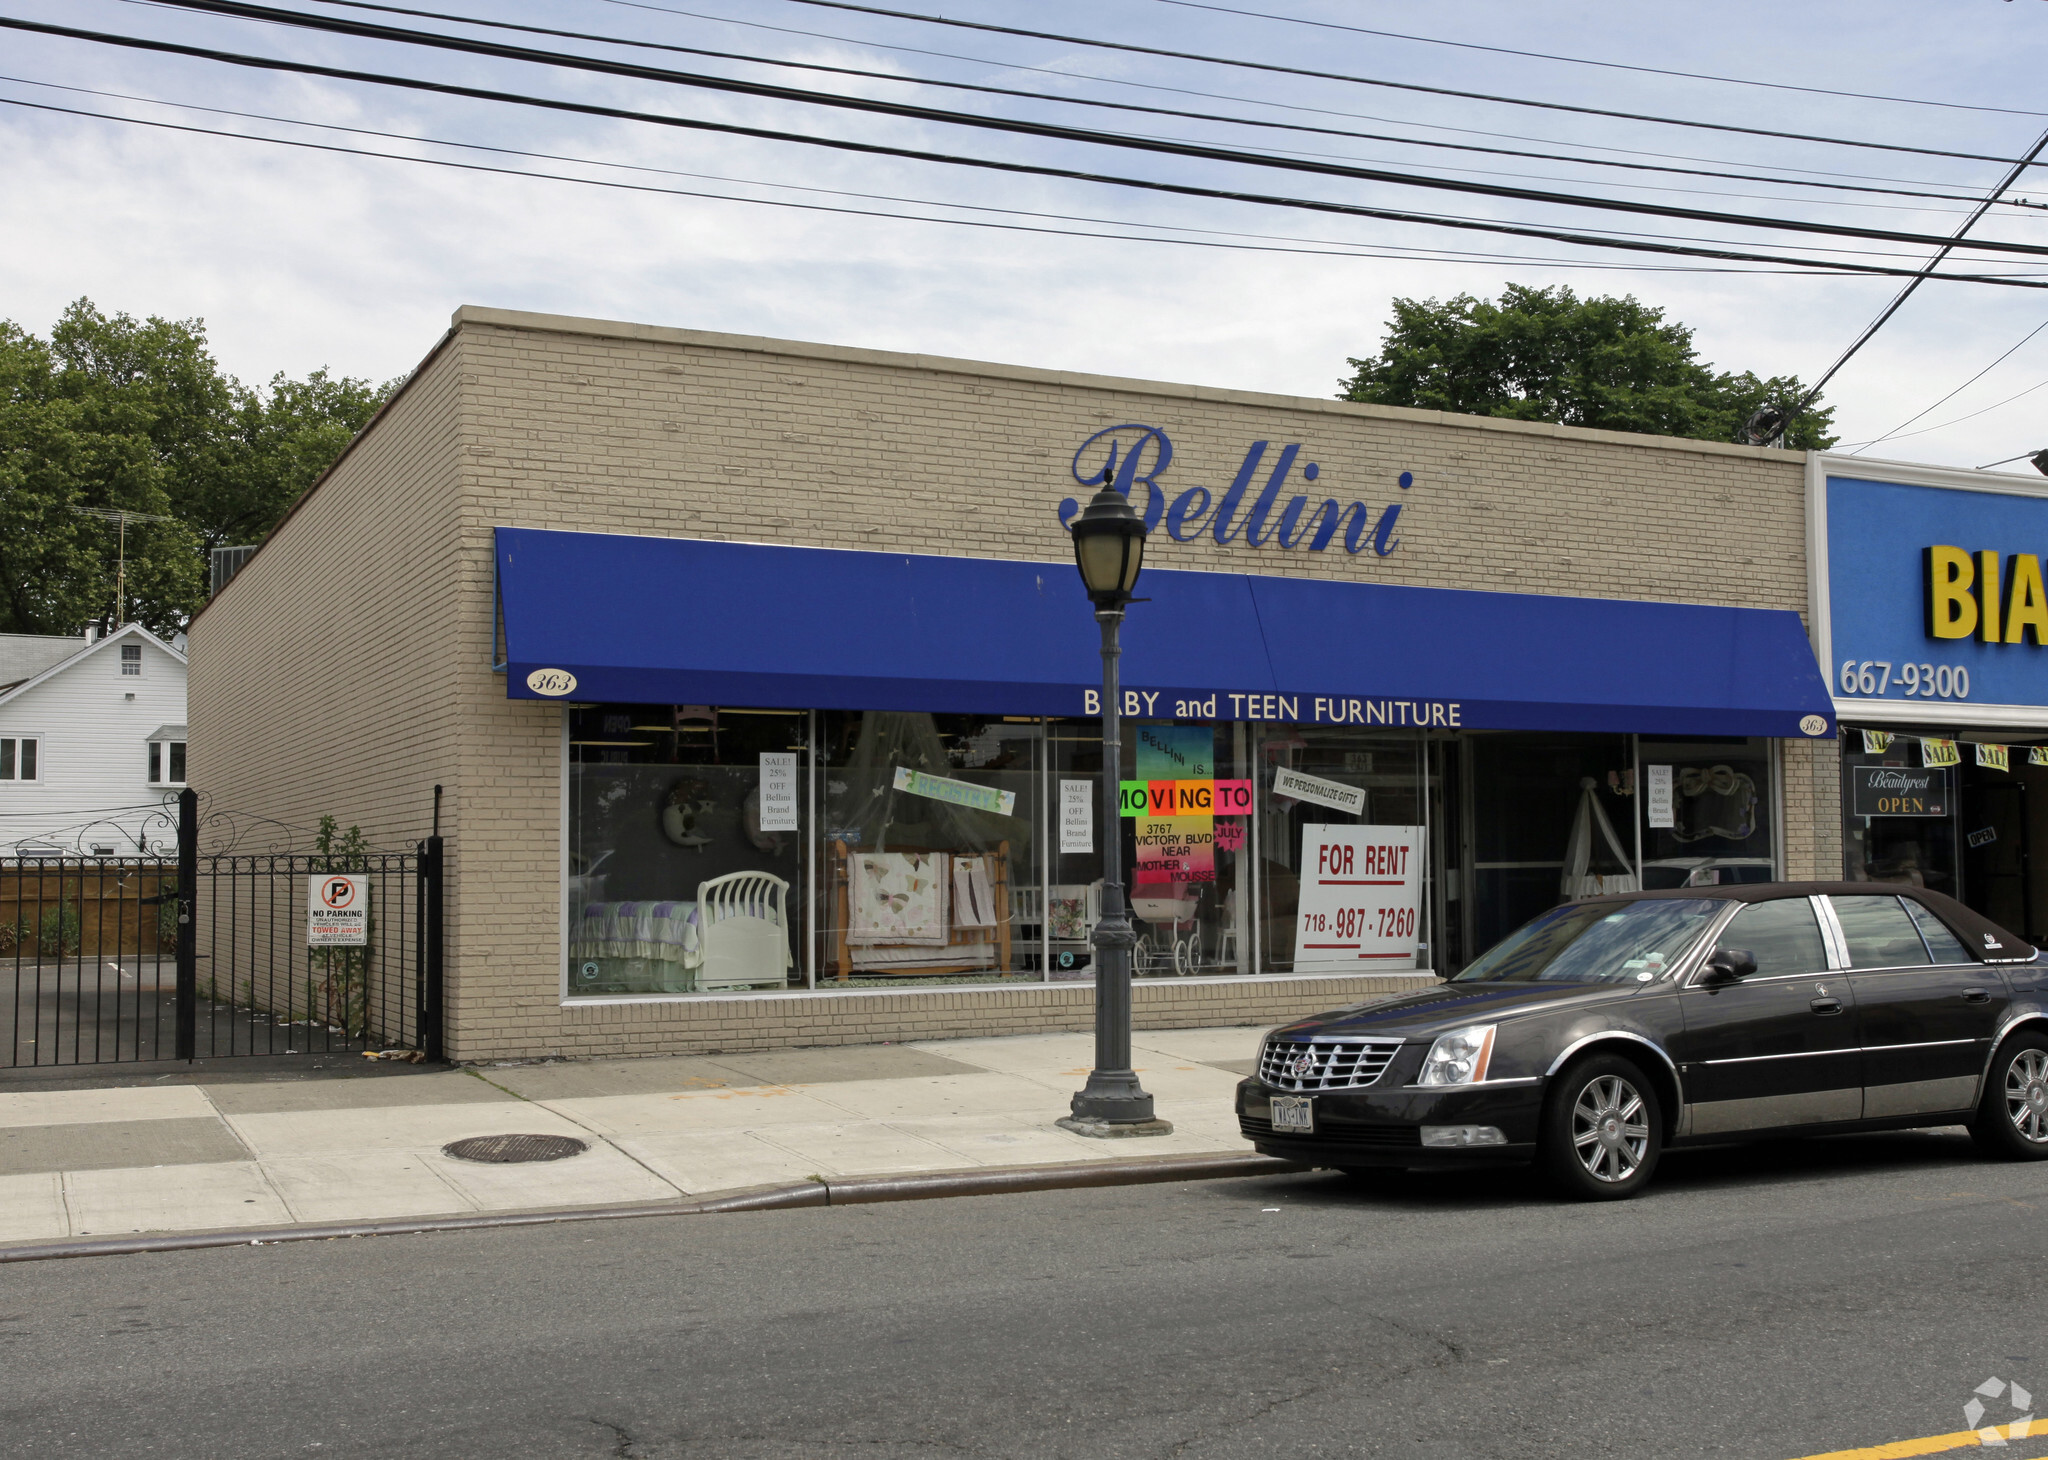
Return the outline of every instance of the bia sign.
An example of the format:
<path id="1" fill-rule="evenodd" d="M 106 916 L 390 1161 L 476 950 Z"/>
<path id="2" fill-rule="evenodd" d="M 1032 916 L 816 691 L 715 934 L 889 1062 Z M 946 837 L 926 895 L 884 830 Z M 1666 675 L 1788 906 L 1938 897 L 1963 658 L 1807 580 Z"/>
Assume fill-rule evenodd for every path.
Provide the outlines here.
<path id="1" fill-rule="evenodd" d="M 1075 482 L 1096 489 L 1108 468 L 1114 488 L 1129 498 L 1140 483 L 1147 491 L 1141 512 L 1149 533 L 1164 523 L 1168 537 L 1188 543 L 1206 533 L 1221 547 L 1240 540 L 1249 546 L 1322 552 L 1340 540 L 1347 553 L 1358 554 L 1369 546 L 1379 556 L 1391 555 L 1401 543 L 1396 531 L 1403 504 L 1396 500 L 1375 514 L 1365 502 L 1320 496 L 1318 463 L 1299 461 L 1302 445 L 1290 442 L 1273 453 L 1269 441 L 1253 441 L 1228 487 L 1187 486 L 1176 493 L 1161 480 L 1174 459 L 1174 446 L 1159 427 L 1131 423 L 1100 430 L 1081 444 L 1069 469 Z M 1063 526 L 1081 509 L 1078 501 L 1070 497 L 1060 504 L 1059 517 Z M 1413 474 L 1402 472 L 1397 485 L 1405 491 L 1413 486 Z"/>

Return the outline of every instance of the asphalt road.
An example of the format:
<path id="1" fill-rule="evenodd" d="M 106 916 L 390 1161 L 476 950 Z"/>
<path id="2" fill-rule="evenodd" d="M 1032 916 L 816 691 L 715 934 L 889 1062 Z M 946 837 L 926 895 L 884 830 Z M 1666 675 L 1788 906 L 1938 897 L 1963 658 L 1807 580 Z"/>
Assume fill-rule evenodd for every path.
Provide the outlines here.
<path id="1" fill-rule="evenodd" d="M 46 1457 L 716 1457 L 721 1460 L 815 1457 L 1456 1457 L 1461 1460 L 1675 1456 L 1775 1460 L 1961 1429 L 1972 1389 L 1995 1375 L 2048 1398 L 2048 1167 L 1980 1163 L 1957 1134 L 1864 1137 L 1673 1157 L 1645 1200 L 1598 1207 L 1553 1204 L 1523 1176 L 1302 1177 L 272 1246 L 0 1267 L 0 1454 Z M 1999 1453 L 2048 1454 L 2024 1440 Z M 1986 1421 L 2012 1417 L 2001 1396 Z"/>

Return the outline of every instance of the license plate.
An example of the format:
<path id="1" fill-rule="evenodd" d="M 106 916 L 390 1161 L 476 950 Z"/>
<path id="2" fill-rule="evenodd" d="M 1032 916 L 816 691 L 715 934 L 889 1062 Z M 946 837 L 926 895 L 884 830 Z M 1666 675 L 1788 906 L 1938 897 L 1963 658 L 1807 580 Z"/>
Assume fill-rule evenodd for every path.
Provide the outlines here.
<path id="1" fill-rule="evenodd" d="M 1294 1131 L 1313 1134 L 1314 1128 L 1313 1099 L 1307 1096 L 1277 1096 L 1271 1096 L 1271 1124 L 1276 1131 Z"/>

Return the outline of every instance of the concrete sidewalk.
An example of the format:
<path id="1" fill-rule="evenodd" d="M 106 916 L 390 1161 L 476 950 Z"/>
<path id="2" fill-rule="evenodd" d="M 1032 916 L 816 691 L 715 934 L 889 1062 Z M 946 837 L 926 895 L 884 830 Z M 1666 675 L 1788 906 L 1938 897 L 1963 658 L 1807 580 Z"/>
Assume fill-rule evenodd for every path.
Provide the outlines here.
<path id="1" fill-rule="evenodd" d="M 1173 1135 L 1132 1140 L 1090 1140 L 1056 1128 L 1093 1057 L 1090 1036 L 1074 1034 L 793 1050 L 744 1055 L 499 1066 L 373 1079 L 306 1079 L 0 1092 L 0 1243 L 526 1210 L 661 1202 L 810 1177 L 963 1170 L 1171 1155 L 1250 1154 L 1233 1118 L 1232 1089 L 1254 1060 L 1263 1029 L 1243 1027 L 1138 1033 L 1133 1057 Z M 448 1158 L 440 1148 L 465 1136 L 562 1133 L 590 1143 L 583 1155 L 546 1163 L 491 1166 Z"/>

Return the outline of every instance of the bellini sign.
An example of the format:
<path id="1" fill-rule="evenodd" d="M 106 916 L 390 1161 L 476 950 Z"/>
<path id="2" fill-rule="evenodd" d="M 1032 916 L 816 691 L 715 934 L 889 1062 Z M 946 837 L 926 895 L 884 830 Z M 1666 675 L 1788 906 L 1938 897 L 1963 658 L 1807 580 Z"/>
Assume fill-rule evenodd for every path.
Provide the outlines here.
<path id="1" fill-rule="evenodd" d="M 1253 548 L 1268 546 L 1322 552 L 1340 539 L 1347 553 L 1358 554 L 1369 546 L 1377 556 L 1390 556 L 1401 544 L 1396 530 L 1403 505 L 1398 499 L 1377 512 L 1357 499 L 1342 507 L 1336 497 L 1314 498 L 1315 486 L 1303 491 L 1296 482 L 1317 483 L 1321 468 L 1313 461 L 1298 463 L 1303 446 L 1291 442 L 1273 453 L 1270 441 L 1252 441 L 1229 486 L 1217 492 L 1194 484 L 1174 494 L 1159 481 L 1174 460 L 1174 446 L 1164 429 L 1129 422 L 1096 432 L 1080 445 L 1069 469 L 1074 480 L 1087 488 L 1097 487 L 1108 469 L 1115 489 L 1129 498 L 1140 483 L 1148 490 L 1141 514 L 1149 532 L 1163 525 L 1175 542 L 1191 542 L 1206 532 L 1221 547 L 1240 541 Z M 1059 504 L 1059 519 L 1064 527 L 1080 509 L 1080 502 L 1070 497 Z M 1413 474 L 1403 471 L 1397 484 L 1404 492 L 1414 486 Z M 1253 488 L 1263 473 L 1263 486 Z"/>

